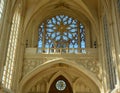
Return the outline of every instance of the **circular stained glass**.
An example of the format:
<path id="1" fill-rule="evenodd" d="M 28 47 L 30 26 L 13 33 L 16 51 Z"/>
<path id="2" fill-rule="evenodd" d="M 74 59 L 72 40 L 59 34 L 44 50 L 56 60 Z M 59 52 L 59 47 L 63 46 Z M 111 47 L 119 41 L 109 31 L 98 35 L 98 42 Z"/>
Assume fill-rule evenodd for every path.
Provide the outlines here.
<path id="1" fill-rule="evenodd" d="M 65 81 L 61 80 L 59 80 L 55 83 L 57 84 L 55 85 L 57 90 L 61 91 L 65 90 L 66 86 L 66 85 Z"/>
<path id="2" fill-rule="evenodd" d="M 66 15 L 57 15 L 51 18 L 46 20 L 46 22 L 41 24 L 39 30 L 39 38 L 38 47 L 41 48 L 44 46 L 46 48 L 54 48 L 52 47 L 57 48 L 85 48 L 85 29 L 84 25 L 77 20 L 73 18 Z M 81 43 L 82 42 L 84 43 Z"/>

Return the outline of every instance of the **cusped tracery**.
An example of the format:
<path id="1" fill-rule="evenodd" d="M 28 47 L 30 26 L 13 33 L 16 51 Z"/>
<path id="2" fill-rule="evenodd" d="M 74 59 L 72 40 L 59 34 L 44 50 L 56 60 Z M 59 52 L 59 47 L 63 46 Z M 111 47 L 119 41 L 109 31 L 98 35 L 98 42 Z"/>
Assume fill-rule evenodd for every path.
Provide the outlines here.
<path id="1" fill-rule="evenodd" d="M 82 23 L 81 23 L 77 20 L 71 17 L 63 15 L 58 15 L 56 16 L 55 16 L 50 19 L 48 19 L 40 25 L 39 30 L 39 35 L 38 48 L 85 48 L 85 29 Z"/>

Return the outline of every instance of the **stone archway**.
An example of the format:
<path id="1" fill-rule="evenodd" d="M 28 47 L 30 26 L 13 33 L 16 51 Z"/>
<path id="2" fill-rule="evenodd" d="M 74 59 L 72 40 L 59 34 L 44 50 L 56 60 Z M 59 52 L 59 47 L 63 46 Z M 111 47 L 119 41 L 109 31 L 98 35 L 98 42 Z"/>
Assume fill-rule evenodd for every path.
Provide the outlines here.
<path id="1" fill-rule="evenodd" d="M 20 92 L 18 93 L 36 93 L 40 92 L 45 93 L 52 93 L 50 89 L 52 87 L 56 84 L 55 82 L 61 78 L 62 79 L 67 82 L 68 87 L 69 85 L 68 90 L 69 92 L 67 93 L 85 93 L 83 92 L 92 93 L 100 93 L 101 89 L 101 85 L 97 85 L 98 80 L 95 80 L 96 79 L 94 76 L 94 81 L 91 77 L 88 76 L 92 74 L 91 72 L 91 74 L 87 72 L 86 71 L 84 68 L 79 66 L 80 69 L 81 67 L 81 70 L 77 68 L 77 64 L 74 63 L 69 61 L 69 63 L 67 60 L 59 59 L 60 60 L 55 60 L 47 63 L 43 65 L 38 67 L 32 71 L 32 72 L 25 76 L 23 80 L 21 81 L 20 88 Z M 53 93 L 55 93 L 54 91 Z"/>

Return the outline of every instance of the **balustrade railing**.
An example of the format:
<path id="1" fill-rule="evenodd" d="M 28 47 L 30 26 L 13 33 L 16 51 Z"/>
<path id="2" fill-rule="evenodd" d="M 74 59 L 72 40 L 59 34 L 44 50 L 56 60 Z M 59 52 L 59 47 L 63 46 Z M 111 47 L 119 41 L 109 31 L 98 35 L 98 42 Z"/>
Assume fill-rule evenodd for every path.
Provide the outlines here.
<path id="1" fill-rule="evenodd" d="M 97 52 L 96 48 L 38 48 L 37 52 L 39 53 L 48 54 L 68 54 L 66 53 L 70 54 L 72 53 L 79 54 L 96 54 Z"/>

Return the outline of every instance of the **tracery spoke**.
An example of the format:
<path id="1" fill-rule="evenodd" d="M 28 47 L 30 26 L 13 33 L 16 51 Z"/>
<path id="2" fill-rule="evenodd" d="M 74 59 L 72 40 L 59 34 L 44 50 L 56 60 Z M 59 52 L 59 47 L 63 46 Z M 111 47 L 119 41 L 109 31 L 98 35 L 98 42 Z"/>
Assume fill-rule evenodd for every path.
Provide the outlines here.
<path id="1" fill-rule="evenodd" d="M 57 16 L 56 16 L 52 18 L 47 20 L 47 24 L 45 25 L 47 25 L 45 29 L 44 27 L 44 23 L 42 23 L 42 25 L 40 27 L 39 34 L 40 32 L 39 36 L 39 40 L 41 41 L 43 41 L 41 40 L 45 38 L 41 38 L 46 28 L 46 31 L 46 41 L 45 41 L 46 43 L 41 43 L 46 45 L 44 46 L 49 46 L 50 48 L 52 44 L 55 45 L 56 45 L 56 41 L 59 45 L 59 47 L 65 46 L 63 47 L 68 46 L 69 48 L 74 47 L 72 48 L 77 48 L 80 44 L 79 40 L 80 42 L 81 40 L 85 42 L 85 34 L 84 27 L 80 22 L 79 26 L 77 22 L 79 21 L 75 20 L 71 17 L 70 17 L 63 15 L 59 15 Z M 77 29 L 79 28 L 77 27 L 80 27 L 80 30 Z M 78 34 L 79 32 L 79 36 Z"/>

